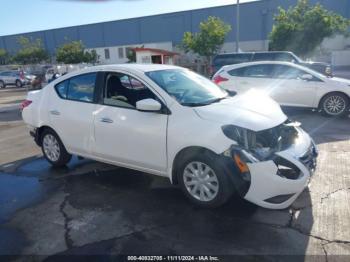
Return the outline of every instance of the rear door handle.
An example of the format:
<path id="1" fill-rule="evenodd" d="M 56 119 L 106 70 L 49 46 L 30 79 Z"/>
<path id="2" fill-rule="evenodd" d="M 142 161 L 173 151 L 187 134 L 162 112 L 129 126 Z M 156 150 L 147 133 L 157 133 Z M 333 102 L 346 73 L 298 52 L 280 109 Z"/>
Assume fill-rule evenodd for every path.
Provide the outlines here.
<path id="1" fill-rule="evenodd" d="M 113 123 L 113 120 L 112 119 L 103 117 L 104 118 L 100 118 L 100 122 L 107 123 Z"/>
<path id="2" fill-rule="evenodd" d="M 49 112 L 53 115 L 60 115 L 60 112 L 56 110 L 52 110 Z"/>

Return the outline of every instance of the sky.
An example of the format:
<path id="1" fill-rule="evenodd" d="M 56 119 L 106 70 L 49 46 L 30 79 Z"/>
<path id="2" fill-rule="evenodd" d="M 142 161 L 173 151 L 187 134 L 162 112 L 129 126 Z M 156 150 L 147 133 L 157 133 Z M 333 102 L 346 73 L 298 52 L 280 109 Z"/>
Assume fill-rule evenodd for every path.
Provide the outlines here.
<path id="1" fill-rule="evenodd" d="M 236 3 L 237 0 L 29 0 L 1 0 L 0 36 L 56 28 L 85 24 L 116 20 L 172 12 L 216 6 L 225 5 Z M 241 3 L 248 2 L 257 0 L 240 0 Z"/>

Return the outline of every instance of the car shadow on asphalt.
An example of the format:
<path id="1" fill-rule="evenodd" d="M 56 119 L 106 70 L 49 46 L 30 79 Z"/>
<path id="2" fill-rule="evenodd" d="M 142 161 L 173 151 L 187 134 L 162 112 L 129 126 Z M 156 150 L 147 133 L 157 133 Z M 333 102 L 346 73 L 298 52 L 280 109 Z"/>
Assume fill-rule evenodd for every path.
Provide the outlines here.
<path id="1" fill-rule="evenodd" d="M 190 203 L 178 187 L 171 185 L 168 179 L 154 176 L 136 171 L 95 162 L 96 161 L 74 159 L 66 168 L 52 168 L 41 156 L 19 164 L 8 173 L 12 176 L 23 176 L 34 179 L 46 187 L 50 187 L 51 183 L 55 184 L 51 191 L 43 194 L 41 200 L 36 199 L 35 206 L 59 192 L 65 194 L 65 211 L 69 233 L 73 244 L 67 250 L 47 259 L 53 261 L 61 255 L 78 254 L 82 255 L 141 254 L 208 254 L 225 255 L 229 254 L 244 255 L 297 254 L 303 256 L 308 246 L 309 234 L 313 224 L 312 207 L 309 191 L 305 190 L 292 208 L 283 210 L 269 210 L 258 207 L 236 196 L 232 197 L 225 205 L 215 209 L 200 208 Z M 50 237 L 49 221 L 40 225 Z M 7 187 L 8 176 L 2 186 Z M 29 224 L 35 225 L 35 221 L 28 221 Z M 259 256 L 260 262 L 265 260 Z M 29 212 L 31 207 L 27 205 Z"/>
<path id="2" fill-rule="evenodd" d="M 0 123 L 3 122 L 9 122 L 18 121 L 22 120 L 22 116 L 20 110 L 18 109 L 11 109 L 13 110 L 1 111 L 0 112 Z"/>
<path id="3" fill-rule="evenodd" d="M 331 142 L 344 141 L 350 139 L 350 115 L 346 116 L 338 117 L 328 117 L 319 112 L 308 109 L 287 108 L 283 108 L 284 113 L 288 116 L 291 120 L 300 122 L 302 127 L 314 140 L 318 144 L 322 144 Z"/>

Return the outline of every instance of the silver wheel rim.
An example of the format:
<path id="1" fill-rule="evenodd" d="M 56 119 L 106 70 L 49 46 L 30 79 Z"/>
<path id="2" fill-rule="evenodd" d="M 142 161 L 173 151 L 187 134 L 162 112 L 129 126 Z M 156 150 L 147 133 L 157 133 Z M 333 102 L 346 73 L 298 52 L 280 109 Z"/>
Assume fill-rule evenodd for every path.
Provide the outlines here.
<path id="1" fill-rule="evenodd" d="M 334 115 L 338 115 L 345 111 L 346 106 L 346 102 L 344 98 L 340 96 L 334 95 L 327 98 L 324 103 L 324 110 L 325 110 L 327 114 Z"/>
<path id="2" fill-rule="evenodd" d="M 191 196 L 196 199 L 200 201 L 206 202 L 210 201 L 214 199 L 218 193 L 219 189 L 219 183 L 217 177 L 215 173 L 207 164 L 200 162 L 190 162 L 185 168 L 183 174 L 183 178 L 186 189 Z"/>
<path id="3" fill-rule="evenodd" d="M 43 140 L 43 146 L 44 152 L 47 157 L 50 161 L 54 162 L 58 161 L 58 160 L 60 156 L 60 149 L 59 144 L 57 140 L 53 135 L 49 134 L 46 134 Z"/>
<path id="4" fill-rule="evenodd" d="M 18 87 L 22 86 L 21 85 L 20 81 L 16 81 L 16 86 Z"/>
<path id="5" fill-rule="evenodd" d="M 1 80 L 0 84 L 0 88 L 4 88 L 4 86 L 5 86 L 3 82 Z"/>

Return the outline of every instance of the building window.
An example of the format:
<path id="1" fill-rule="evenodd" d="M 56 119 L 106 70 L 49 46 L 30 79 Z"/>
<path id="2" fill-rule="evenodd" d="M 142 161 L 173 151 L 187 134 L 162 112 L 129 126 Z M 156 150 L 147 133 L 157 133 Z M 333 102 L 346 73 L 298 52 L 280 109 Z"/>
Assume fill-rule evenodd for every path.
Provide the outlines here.
<path id="1" fill-rule="evenodd" d="M 118 48 L 118 55 L 120 59 L 123 59 L 124 57 L 124 49 L 125 48 L 122 47 Z"/>
<path id="2" fill-rule="evenodd" d="M 110 54 L 109 49 L 104 49 L 105 60 L 106 59 L 110 59 Z"/>
<path id="3" fill-rule="evenodd" d="M 151 63 L 151 57 L 149 56 L 142 56 L 141 61 L 143 63 L 147 63 L 145 64 Z"/>

